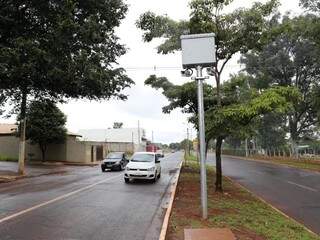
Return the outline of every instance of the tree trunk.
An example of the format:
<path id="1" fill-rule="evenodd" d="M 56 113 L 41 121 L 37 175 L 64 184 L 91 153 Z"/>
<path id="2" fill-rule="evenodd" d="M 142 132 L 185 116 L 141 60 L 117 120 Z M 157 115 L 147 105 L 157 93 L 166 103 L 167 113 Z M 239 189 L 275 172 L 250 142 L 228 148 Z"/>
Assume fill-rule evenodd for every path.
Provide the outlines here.
<path id="1" fill-rule="evenodd" d="M 290 135 L 291 145 L 291 149 L 293 157 L 298 158 L 299 158 L 298 143 L 298 127 L 297 120 L 296 122 L 294 117 L 293 115 L 289 121 Z"/>
<path id="2" fill-rule="evenodd" d="M 21 100 L 20 119 L 20 134 L 19 151 L 18 170 L 18 174 L 23 175 L 24 175 L 25 171 L 25 154 L 26 136 L 26 114 L 27 96 L 27 92 L 26 90 L 22 90 Z"/>
<path id="3" fill-rule="evenodd" d="M 208 149 L 210 140 L 208 139 L 206 142 L 205 154 L 205 158 L 208 159 L 207 157 L 208 153 Z"/>
<path id="4" fill-rule="evenodd" d="M 46 146 L 42 144 L 39 144 L 41 150 L 42 156 L 42 162 L 46 162 L 45 161 L 46 157 L 45 159 L 46 155 Z"/>
<path id="5" fill-rule="evenodd" d="M 217 99 L 217 105 L 219 109 L 221 106 L 221 102 L 220 87 L 220 74 L 217 74 L 216 79 L 216 83 Z"/>
<path id="6" fill-rule="evenodd" d="M 222 171 L 221 154 L 221 150 L 223 139 L 223 137 L 219 136 L 218 138 L 217 136 L 216 149 L 216 184 L 215 182 L 216 188 L 216 192 L 221 192 L 223 191 L 222 186 Z"/>

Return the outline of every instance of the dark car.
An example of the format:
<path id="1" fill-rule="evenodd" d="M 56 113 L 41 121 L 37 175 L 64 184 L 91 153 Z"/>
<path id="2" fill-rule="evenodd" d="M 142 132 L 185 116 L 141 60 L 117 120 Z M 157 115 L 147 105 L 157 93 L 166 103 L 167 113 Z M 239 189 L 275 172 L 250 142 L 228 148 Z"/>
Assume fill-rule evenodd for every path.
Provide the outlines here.
<path id="1" fill-rule="evenodd" d="M 111 154 L 110 152 L 102 162 L 101 164 L 101 168 L 102 172 L 106 172 L 104 171 L 108 169 L 112 170 L 116 170 L 120 171 L 124 169 L 128 161 L 124 152 L 112 152 Z"/>

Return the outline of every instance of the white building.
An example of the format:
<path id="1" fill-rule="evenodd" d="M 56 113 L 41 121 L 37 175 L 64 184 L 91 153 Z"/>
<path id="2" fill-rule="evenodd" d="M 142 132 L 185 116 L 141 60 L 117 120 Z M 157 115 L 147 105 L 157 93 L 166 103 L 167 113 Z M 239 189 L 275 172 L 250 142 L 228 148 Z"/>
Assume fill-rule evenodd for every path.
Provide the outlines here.
<path id="1" fill-rule="evenodd" d="M 120 144 L 127 144 L 125 145 L 132 144 L 134 151 L 146 151 L 146 143 L 145 130 L 140 128 L 126 128 L 114 129 L 109 129 L 83 129 L 79 131 L 79 135 L 82 135 L 83 141 L 96 142 L 103 142 L 107 143 L 111 145 L 112 143 L 112 148 L 116 150 L 118 145 L 121 150 Z"/>

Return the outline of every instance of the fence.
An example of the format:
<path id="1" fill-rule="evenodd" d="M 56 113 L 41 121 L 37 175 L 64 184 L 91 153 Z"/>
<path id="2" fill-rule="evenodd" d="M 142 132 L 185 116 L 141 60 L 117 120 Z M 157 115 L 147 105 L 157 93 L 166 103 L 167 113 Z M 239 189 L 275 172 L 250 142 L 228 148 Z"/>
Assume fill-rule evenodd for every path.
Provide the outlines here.
<path id="1" fill-rule="evenodd" d="M 242 156 L 240 157 L 251 156 L 260 156 L 272 158 L 285 158 L 296 159 L 315 160 L 319 160 L 320 162 L 320 151 L 316 149 L 300 149 L 298 150 L 298 154 L 297 156 L 292 153 L 291 149 L 287 148 L 280 148 L 278 149 L 260 149 L 256 150 L 252 149 L 244 150 L 246 149 L 224 149 L 222 150 L 222 154 L 227 155 Z"/>

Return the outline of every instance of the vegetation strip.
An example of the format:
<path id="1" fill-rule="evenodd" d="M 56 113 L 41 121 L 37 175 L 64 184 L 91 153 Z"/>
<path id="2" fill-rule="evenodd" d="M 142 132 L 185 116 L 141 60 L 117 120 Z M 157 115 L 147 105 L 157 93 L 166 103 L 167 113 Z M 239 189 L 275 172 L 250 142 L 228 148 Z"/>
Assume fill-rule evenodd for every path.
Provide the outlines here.
<path id="1" fill-rule="evenodd" d="M 286 166 L 291 168 L 302 169 L 306 171 L 316 172 L 320 172 L 320 161 L 318 164 L 318 162 L 302 160 L 301 161 L 297 160 L 288 160 L 272 159 L 266 160 L 268 159 L 261 159 L 253 157 L 242 157 L 231 155 L 223 155 L 226 157 L 234 158 L 244 160 L 260 162 L 271 164 L 278 165 Z"/>
<path id="2" fill-rule="evenodd" d="M 226 178 L 235 185 L 236 185 L 240 188 L 241 188 L 250 194 L 254 195 L 257 198 L 262 202 L 264 203 L 282 215 L 292 221 L 302 226 L 307 231 L 313 235 L 317 237 L 318 235 L 308 228 L 299 222 L 283 212 L 270 204 L 260 197 L 256 195 L 255 195 L 250 191 L 239 183 L 238 183 L 234 181 L 229 177 L 226 176 L 225 178 Z"/>
<path id="3" fill-rule="evenodd" d="M 224 193 L 216 193 L 214 190 L 214 172 L 212 168 L 208 168 L 208 208 L 209 216 L 208 220 L 201 220 L 200 201 L 200 189 L 199 168 L 197 163 L 189 161 L 187 166 L 184 166 L 181 171 L 175 199 L 168 227 L 167 240 L 183 240 L 183 230 L 186 228 L 208 228 L 223 227 L 230 228 L 239 240 L 295 240 L 299 239 L 308 240 L 320 240 L 319 236 L 312 233 L 303 226 L 295 221 L 290 219 L 278 210 L 274 208 L 261 199 L 258 198 L 242 187 L 226 178 L 223 179 L 224 189 Z"/>

